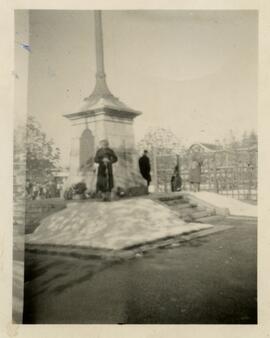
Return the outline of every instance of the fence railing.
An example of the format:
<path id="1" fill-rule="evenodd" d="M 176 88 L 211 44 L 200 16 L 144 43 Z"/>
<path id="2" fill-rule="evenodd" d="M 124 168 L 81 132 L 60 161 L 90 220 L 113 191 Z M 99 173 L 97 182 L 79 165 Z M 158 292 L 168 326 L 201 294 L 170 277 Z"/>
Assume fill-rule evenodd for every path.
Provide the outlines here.
<path id="1" fill-rule="evenodd" d="M 228 161 L 228 154 L 224 153 L 224 158 L 226 158 L 226 165 L 219 165 L 223 164 L 221 160 L 221 152 L 219 152 L 218 156 L 211 154 L 204 155 L 204 159 L 202 167 L 200 190 L 216 192 L 223 195 L 243 200 L 257 200 L 257 152 L 247 153 L 249 154 L 230 153 L 231 158 L 239 160 Z M 171 179 L 174 167 L 178 164 L 180 171 L 180 175 L 182 179 L 182 190 L 189 191 L 191 187 L 189 181 L 189 162 L 187 154 L 179 155 L 167 154 L 169 155 L 157 155 L 154 153 L 150 155 L 153 163 L 153 184 L 156 191 L 161 191 L 166 192 L 171 190 Z"/>

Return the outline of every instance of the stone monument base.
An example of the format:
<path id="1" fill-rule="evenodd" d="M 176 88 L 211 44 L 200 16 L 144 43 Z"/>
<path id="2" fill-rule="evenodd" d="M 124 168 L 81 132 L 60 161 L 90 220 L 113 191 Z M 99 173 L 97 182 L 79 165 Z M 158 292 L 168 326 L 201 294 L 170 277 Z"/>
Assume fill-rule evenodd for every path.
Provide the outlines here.
<path id="1" fill-rule="evenodd" d="M 44 219 L 36 230 L 31 234 L 26 236 L 26 243 L 31 245 L 50 245 L 86 247 L 100 249 L 120 250 L 137 245 L 140 245 L 161 239 L 175 236 L 213 227 L 212 225 L 193 223 L 186 223 L 180 219 L 177 213 L 155 201 L 143 198 L 134 198 L 125 200 L 106 203 L 104 202 L 93 202 L 89 201 L 80 203 L 73 202 L 65 209 Z"/>
<path id="2" fill-rule="evenodd" d="M 136 196 L 147 194 L 148 190 L 146 180 L 143 179 L 140 173 L 138 163 L 138 156 L 136 152 L 131 150 L 125 151 L 121 148 L 117 149 L 114 148 L 118 158 L 118 161 L 113 165 L 113 169 L 114 185 L 113 192 L 122 191 L 127 195 Z M 98 164 L 94 164 L 94 158 L 91 159 L 92 164 L 81 169 L 72 170 L 65 184 L 65 188 L 67 188 L 74 184 L 81 182 L 85 182 L 89 191 L 94 193 L 96 190 L 97 174 L 98 168 Z"/>

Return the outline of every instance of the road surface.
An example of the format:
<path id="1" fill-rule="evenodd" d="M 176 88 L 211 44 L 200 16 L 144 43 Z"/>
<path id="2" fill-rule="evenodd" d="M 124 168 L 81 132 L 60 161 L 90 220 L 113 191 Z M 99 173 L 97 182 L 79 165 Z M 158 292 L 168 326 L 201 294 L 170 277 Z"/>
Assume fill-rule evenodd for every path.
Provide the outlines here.
<path id="1" fill-rule="evenodd" d="M 179 246 L 175 244 L 168 248 L 155 250 L 131 260 L 114 263 L 95 258 L 86 260 L 42 254 L 26 253 L 26 275 L 25 292 L 24 323 L 49 324 L 98 324 L 113 323 L 136 324 L 255 324 L 257 320 L 257 249 L 256 245 L 257 229 L 256 222 L 227 220 L 226 224 L 236 225 L 232 229 L 188 242 Z"/>

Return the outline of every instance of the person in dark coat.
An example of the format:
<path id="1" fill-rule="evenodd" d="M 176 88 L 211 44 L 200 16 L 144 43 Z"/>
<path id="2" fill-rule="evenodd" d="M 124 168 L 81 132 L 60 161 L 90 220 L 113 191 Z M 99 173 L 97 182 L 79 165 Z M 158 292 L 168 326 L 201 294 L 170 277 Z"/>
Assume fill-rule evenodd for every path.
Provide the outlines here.
<path id="1" fill-rule="evenodd" d="M 97 150 L 95 157 L 95 163 L 99 164 L 98 168 L 97 177 L 97 192 L 101 192 L 103 196 L 103 200 L 106 201 L 110 200 L 111 195 L 111 191 L 114 186 L 113 175 L 113 171 L 112 164 L 118 161 L 118 159 L 116 155 L 113 150 L 109 148 L 109 144 L 107 140 L 102 140 L 100 143 L 100 149 Z"/>
<path id="2" fill-rule="evenodd" d="M 151 180 L 151 174 L 150 176 L 151 169 L 150 160 L 148 156 L 148 151 L 146 150 L 145 149 L 143 154 L 139 159 L 139 166 L 140 172 L 142 176 L 147 182 L 147 186 L 149 187 Z"/>
<path id="3" fill-rule="evenodd" d="M 180 191 L 182 186 L 182 180 L 179 172 L 179 168 L 177 164 L 174 169 L 173 176 L 172 174 L 171 181 L 171 191 L 173 192 Z"/>

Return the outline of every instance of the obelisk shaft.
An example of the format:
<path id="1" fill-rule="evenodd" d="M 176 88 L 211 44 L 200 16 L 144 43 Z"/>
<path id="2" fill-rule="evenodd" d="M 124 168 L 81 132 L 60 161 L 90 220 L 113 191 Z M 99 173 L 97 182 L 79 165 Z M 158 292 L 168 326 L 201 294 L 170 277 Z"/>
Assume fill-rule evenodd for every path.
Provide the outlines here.
<path id="1" fill-rule="evenodd" d="M 105 75 L 104 68 L 104 59 L 103 40 L 102 21 L 101 12 L 102 11 L 98 10 L 94 12 L 95 20 L 95 32 L 96 52 L 96 58 L 97 74 L 100 75 Z"/>
<path id="2" fill-rule="evenodd" d="M 112 95 L 110 92 L 106 83 L 106 78 L 104 66 L 104 58 L 103 41 L 102 20 L 101 10 L 97 10 L 94 12 L 95 24 L 95 28 L 96 60 L 96 83 L 94 91 L 92 95 L 102 97 L 110 95 L 111 96 Z"/>

